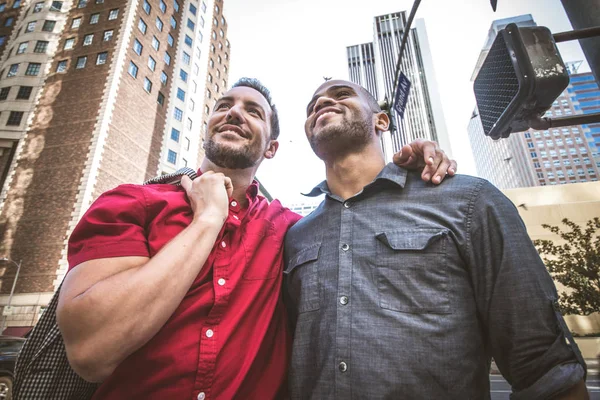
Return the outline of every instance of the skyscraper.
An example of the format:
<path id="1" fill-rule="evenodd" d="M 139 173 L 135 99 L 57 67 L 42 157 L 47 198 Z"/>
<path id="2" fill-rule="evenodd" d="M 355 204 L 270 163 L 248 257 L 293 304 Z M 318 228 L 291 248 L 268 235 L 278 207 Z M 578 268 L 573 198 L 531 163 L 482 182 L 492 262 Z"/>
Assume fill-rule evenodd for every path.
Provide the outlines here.
<path id="1" fill-rule="evenodd" d="M 501 189 L 592 181 L 597 181 L 600 156 L 594 141 L 594 132 L 600 134 L 599 124 L 558 128 L 541 131 L 530 130 L 525 132 L 511 134 L 508 138 L 495 141 L 484 135 L 477 107 L 471 117 L 468 128 L 468 133 L 473 153 L 478 175 L 488 180 Z M 553 104 L 546 117 L 561 117 L 590 112 L 600 109 L 596 99 L 600 98 L 600 93 L 591 73 L 577 74 L 577 68 L 582 63 L 567 63 L 571 76 L 569 86 Z M 493 21 L 472 77 L 474 81 L 498 32 L 511 22 L 521 27 L 536 26 L 531 14 Z"/>
<path id="2" fill-rule="evenodd" d="M 9 320 L 9 326 L 32 325 L 41 306 L 46 304 L 67 269 L 66 253 L 67 239 L 83 213 L 99 194 L 123 183 L 140 183 L 149 178 L 187 164 L 195 167 L 202 156 L 201 135 L 206 119 L 205 107 L 226 90 L 230 47 L 227 37 L 222 0 L 130 0 L 12 1 L 0 6 L 0 21 L 4 21 L 7 10 L 19 10 L 13 21 L 14 27 L 5 40 L 0 62 L 0 172 L 2 191 L 0 197 L 0 255 L 23 262 L 13 302 L 17 307 Z M 4 269 L 1 288 L 3 295 L 10 290 L 15 272 L 9 265 L 0 264 Z M 220 78 L 208 87 L 209 76 Z M 6 296 L 0 296 L 0 305 L 6 304 Z"/>
<path id="3" fill-rule="evenodd" d="M 411 88 L 403 121 L 397 114 L 393 122 L 396 130 L 391 136 L 391 148 L 386 151 L 387 156 L 397 151 L 404 145 L 418 138 L 438 141 L 449 155 L 451 150 L 437 88 L 425 26 L 423 20 L 417 20 L 410 30 L 402 61 L 401 70 L 411 82 Z M 374 17 L 374 42 L 346 47 L 350 81 L 364 86 L 377 100 L 392 99 L 393 94 L 396 65 L 406 24 L 406 12 L 399 12 Z"/>

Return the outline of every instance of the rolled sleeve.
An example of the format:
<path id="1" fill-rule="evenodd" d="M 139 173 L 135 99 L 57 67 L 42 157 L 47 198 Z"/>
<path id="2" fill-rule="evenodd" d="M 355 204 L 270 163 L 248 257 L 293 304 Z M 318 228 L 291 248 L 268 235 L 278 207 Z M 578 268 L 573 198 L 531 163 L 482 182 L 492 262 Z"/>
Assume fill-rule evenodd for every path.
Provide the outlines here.
<path id="1" fill-rule="evenodd" d="M 145 230 L 146 222 L 146 203 L 143 193 L 134 185 L 123 185 L 101 195 L 90 207 L 81 219 L 69 238 L 68 253 L 69 270 L 87 260 L 126 256 L 149 256 L 149 252 Z"/>
<path id="2" fill-rule="evenodd" d="M 474 286 L 478 311 L 487 335 L 489 348 L 501 373 L 512 386 L 514 399 L 545 399 L 570 387 L 585 375 L 585 365 L 560 313 L 556 307 L 558 295 L 553 281 L 539 256 L 513 203 L 489 182 L 483 181 L 474 197 L 467 219 L 468 229 L 468 255 L 470 272 Z"/>

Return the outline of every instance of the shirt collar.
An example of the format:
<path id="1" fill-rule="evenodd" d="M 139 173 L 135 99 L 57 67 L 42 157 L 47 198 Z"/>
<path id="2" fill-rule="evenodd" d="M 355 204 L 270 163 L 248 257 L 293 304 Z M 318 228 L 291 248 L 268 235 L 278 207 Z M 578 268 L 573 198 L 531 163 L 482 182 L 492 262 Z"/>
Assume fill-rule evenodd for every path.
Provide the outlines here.
<path id="1" fill-rule="evenodd" d="M 380 172 L 374 180 L 364 188 L 368 187 L 379 181 L 385 180 L 393 183 L 397 185 L 401 188 L 405 187 L 407 175 L 407 170 L 401 167 L 396 166 L 394 163 L 388 163 Z M 302 195 L 309 197 L 316 197 L 322 194 L 331 195 L 326 179 L 313 188 L 310 192 Z"/>
<path id="2" fill-rule="evenodd" d="M 246 194 L 249 200 L 255 200 L 259 192 L 259 185 L 258 181 L 254 179 L 247 189 Z M 197 176 L 201 176 L 202 172 L 200 168 L 197 171 Z"/>

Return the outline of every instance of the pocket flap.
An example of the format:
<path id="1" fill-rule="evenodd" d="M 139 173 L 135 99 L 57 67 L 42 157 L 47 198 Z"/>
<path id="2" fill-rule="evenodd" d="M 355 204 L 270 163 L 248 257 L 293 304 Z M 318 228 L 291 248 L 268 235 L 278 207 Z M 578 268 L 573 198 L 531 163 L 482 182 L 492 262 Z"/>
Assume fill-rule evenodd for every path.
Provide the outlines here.
<path id="1" fill-rule="evenodd" d="M 318 259 L 321 246 L 321 243 L 317 243 L 301 250 L 293 257 L 289 261 L 286 267 L 285 273 L 287 274 L 297 267 L 302 265 L 308 262 L 317 260 Z"/>
<path id="2" fill-rule="evenodd" d="M 429 244 L 443 236 L 447 231 L 446 229 L 436 228 L 428 228 L 430 229 L 402 230 L 393 230 L 377 234 L 376 237 L 382 243 L 394 250 L 424 250 Z"/>

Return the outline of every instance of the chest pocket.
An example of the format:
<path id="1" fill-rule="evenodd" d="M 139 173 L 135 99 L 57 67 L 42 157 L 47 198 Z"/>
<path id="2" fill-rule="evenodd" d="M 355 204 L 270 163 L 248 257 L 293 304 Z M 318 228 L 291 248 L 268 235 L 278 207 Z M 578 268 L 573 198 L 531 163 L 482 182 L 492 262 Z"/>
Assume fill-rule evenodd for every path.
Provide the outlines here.
<path id="1" fill-rule="evenodd" d="M 298 313 L 301 313 L 320 309 L 320 300 L 318 270 L 318 262 L 321 244 L 317 243 L 301 250 L 293 257 L 289 260 L 284 273 L 286 276 L 287 287 L 285 288 L 289 293 L 296 306 Z"/>
<path id="2" fill-rule="evenodd" d="M 281 274 L 282 268 L 280 257 L 282 250 L 282 242 L 283 238 L 278 238 L 272 222 L 266 219 L 257 219 L 247 224 L 242 235 L 242 241 L 246 258 L 245 269 L 243 275 L 243 279 L 248 280 L 260 280 L 273 279 Z"/>
<path id="3" fill-rule="evenodd" d="M 450 303 L 447 288 L 449 278 L 447 269 L 446 250 L 449 239 L 447 229 L 435 228 L 407 230 L 391 230 L 376 235 L 377 247 L 376 275 L 380 307 L 394 311 L 410 313 L 435 313 L 444 314 L 451 313 Z"/>

